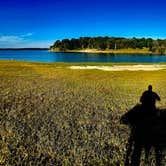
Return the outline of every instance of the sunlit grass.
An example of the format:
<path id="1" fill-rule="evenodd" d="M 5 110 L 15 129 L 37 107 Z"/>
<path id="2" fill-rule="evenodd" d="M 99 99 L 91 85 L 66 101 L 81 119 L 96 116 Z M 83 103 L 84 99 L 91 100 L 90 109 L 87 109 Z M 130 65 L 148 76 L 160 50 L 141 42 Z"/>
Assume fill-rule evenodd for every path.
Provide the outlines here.
<path id="1" fill-rule="evenodd" d="M 154 90 L 161 96 L 161 102 L 157 105 L 161 107 L 166 107 L 166 92 L 165 88 L 166 82 L 166 77 L 165 70 L 157 71 L 134 71 L 112 72 L 96 70 L 72 70 L 65 67 L 71 64 L 58 64 L 15 62 L 1 61 L 0 64 L 0 151 L 0 165 L 67 165 L 96 165 L 123 165 L 125 152 L 125 146 L 129 133 L 127 126 L 120 125 L 119 120 L 121 116 L 129 109 L 139 102 L 139 97 L 149 84 L 153 84 Z"/>

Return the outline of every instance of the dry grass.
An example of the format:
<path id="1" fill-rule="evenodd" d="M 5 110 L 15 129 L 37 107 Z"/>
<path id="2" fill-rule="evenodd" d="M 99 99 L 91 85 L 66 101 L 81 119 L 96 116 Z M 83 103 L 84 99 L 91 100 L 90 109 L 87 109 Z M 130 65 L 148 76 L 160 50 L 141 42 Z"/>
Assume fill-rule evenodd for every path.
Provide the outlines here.
<path id="1" fill-rule="evenodd" d="M 164 70 L 158 71 L 125 71 L 111 72 L 95 70 L 72 70 L 64 67 L 60 64 L 49 64 L 0 61 L 0 165 L 50 165 L 72 165 L 96 165 L 123 165 L 125 152 L 126 152 L 125 145 L 127 141 L 129 130 L 126 126 L 120 125 L 119 120 L 122 114 L 138 103 L 141 93 L 146 89 L 147 85 L 152 84 L 155 91 L 161 96 L 162 102 L 157 106 L 166 107 L 166 75 Z"/>

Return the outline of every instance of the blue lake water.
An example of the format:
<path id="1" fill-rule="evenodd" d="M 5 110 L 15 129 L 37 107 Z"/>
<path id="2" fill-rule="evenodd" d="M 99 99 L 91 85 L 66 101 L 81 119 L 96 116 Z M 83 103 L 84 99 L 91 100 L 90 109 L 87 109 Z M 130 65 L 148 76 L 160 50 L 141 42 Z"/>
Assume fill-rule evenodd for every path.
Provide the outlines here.
<path id="1" fill-rule="evenodd" d="M 78 53 L 59 53 L 49 52 L 46 50 L 13 50 L 0 50 L 0 60 L 17 60 L 33 62 L 144 62 L 148 63 L 157 62 L 166 62 L 166 56 L 158 55 L 152 55 L 128 54 L 98 54 Z"/>

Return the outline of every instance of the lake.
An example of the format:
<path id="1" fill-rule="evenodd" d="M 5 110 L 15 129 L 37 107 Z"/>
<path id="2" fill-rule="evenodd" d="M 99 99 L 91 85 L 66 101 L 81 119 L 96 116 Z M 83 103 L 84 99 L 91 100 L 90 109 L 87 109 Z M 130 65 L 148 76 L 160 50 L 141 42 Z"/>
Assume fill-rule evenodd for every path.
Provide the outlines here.
<path id="1" fill-rule="evenodd" d="M 98 54 L 78 53 L 59 53 L 49 52 L 46 50 L 0 50 L 0 60 L 17 60 L 33 62 L 144 62 L 148 63 L 157 62 L 166 62 L 166 56 L 162 55 L 154 55 L 126 54 Z"/>

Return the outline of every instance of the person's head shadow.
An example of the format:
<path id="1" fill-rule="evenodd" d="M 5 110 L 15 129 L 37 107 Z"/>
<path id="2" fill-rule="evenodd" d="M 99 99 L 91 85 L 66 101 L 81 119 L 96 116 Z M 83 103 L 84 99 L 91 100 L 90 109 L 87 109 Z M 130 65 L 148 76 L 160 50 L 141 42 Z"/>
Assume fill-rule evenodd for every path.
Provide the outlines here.
<path id="1" fill-rule="evenodd" d="M 129 126 L 131 130 L 131 132 L 127 145 L 126 150 L 125 165 L 128 166 L 139 166 L 142 152 L 144 149 L 145 159 L 145 163 L 149 163 L 149 156 L 150 152 L 155 152 L 156 164 L 157 166 L 161 165 L 162 161 L 162 152 L 165 147 L 166 149 L 166 109 L 157 109 L 158 113 L 155 115 L 147 115 L 142 105 L 136 105 L 136 106 L 123 115 L 120 120 L 122 124 L 125 124 Z"/>

